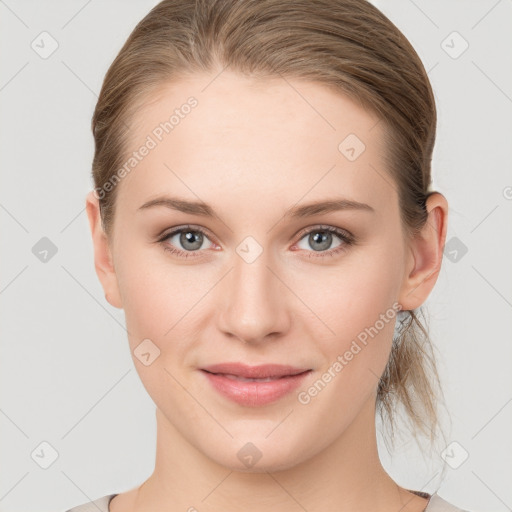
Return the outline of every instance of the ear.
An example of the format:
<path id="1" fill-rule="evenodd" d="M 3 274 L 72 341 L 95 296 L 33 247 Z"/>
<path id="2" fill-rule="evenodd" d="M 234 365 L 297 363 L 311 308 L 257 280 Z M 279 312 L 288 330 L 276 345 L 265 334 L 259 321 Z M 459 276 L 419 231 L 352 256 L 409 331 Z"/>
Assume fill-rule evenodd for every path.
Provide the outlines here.
<path id="1" fill-rule="evenodd" d="M 406 270 L 400 294 L 400 303 L 404 311 L 420 307 L 427 299 L 437 280 L 441 266 L 446 236 L 448 213 L 448 203 L 444 196 L 436 191 L 428 196 L 426 205 L 428 213 L 428 219 L 421 231 L 409 243 L 409 256 Z"/>
<path id="2" fill-rule="evenodd" d="M 114 307 L 122 309 L 122 303 L 115 271 L 112 260 L 112 256 L 107 237 L 101 224 L 99 201 L 94 192 L 90 191 L 86 198 L 86 210 L 89 221 L 92 237 L 94 252 L 94 259 L 95 269 L 104 291 L 106 300 Z"/>

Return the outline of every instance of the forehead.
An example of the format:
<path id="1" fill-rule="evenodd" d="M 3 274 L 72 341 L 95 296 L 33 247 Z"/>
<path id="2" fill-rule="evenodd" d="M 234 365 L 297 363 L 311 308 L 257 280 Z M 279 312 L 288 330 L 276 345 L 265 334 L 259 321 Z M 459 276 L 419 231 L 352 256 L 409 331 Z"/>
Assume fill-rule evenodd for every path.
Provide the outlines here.
<path id="1" fill-rule="evenodd" d="M 306 195 L 309 201 L 335 192 L 359 201 L 385 204 L 395 193 L 383 165 L 382 124 L 376 116 L 337 91 L 318 83 L 287 78 L 257 79 L 224 70 L 218 75 L 196 74 L 163 85 L 138 110 L 131 121 L 131 138 L 130 151 L 136 151 L 144 145 L 152 147 L 136 164 L 123 181 L 119 196 L 129 196 L 134 208 L 153 196 L 168 192 L 197 199 L 194 194 L 209 203 L 240 197 L 240 204 L 246 204 L 248 194 L 253 201 L 265 198 L 283 197 L 283 209 Z"/>

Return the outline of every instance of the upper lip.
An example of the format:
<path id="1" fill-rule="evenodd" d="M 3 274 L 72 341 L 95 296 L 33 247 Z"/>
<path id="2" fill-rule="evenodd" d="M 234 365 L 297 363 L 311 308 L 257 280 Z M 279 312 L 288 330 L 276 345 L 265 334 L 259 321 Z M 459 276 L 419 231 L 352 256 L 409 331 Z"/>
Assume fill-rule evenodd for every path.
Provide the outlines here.
<path id="1" fill-rule="evenodd" d="M 231 362 L 229 363 L 222 363 L 205 367 L 201 369 L 211 373 L 220 374 L 226 374 L 233 375 L 245 378 L 260 378 L 279 377 L 295 375 L 308 371 L 310 368 L 300 368 L 286 365 L 274 364 L 268 364 L 253 366 L 249 366 L 242 363 Z"/>

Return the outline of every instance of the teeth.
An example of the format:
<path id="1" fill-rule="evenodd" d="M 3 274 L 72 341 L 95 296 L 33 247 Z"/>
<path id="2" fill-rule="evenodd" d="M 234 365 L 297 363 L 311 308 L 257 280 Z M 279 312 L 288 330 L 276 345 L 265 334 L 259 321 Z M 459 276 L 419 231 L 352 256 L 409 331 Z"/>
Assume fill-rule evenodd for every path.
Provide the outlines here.
<path id="1" fill-rule="evenodd" d="M 235 380 L 247 382 L 254 382 L 252 381 L 259 382 L 267 382 L 275 380 L 280 377 L 255 378 L 247 378 L 239 376 L 228 374 L 221 374 L 224 376 L 230 379 Z"/>

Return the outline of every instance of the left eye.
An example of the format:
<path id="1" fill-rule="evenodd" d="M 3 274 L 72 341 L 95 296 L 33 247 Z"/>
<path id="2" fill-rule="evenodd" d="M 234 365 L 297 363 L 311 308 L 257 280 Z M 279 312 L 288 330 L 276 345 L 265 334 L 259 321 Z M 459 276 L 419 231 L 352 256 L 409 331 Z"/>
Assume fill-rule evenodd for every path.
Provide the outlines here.
<path id="1" fill-rule="evenodd" d="M 323 256 L 327 255 L 333 255 L 345 249 L 353 243 L 352 236 L 347 232 L 331 226 L 322 226 L 305 232 L 297 245 L 300 249 L 304 249 L 311 253 L 309 257 Z M 337 245 L 331 247 L 333 240 L 333 235 L 340 240 Z M 304 239 L 306 245 L 305 247 L 300 245 Z M 313 251 L 308 250 L 313 247 Z M 320 254 L 314 254 L 315 252 Z"/>

